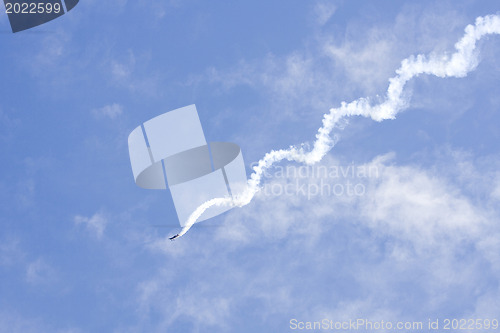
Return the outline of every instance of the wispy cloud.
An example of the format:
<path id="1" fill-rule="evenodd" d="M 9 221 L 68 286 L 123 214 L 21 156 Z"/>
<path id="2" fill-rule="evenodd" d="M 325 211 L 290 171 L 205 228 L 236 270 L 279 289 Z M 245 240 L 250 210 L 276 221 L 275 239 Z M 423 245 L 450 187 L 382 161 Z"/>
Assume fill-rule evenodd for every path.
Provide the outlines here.
<path id="1" fill-rule="evenodd" d="M 181 242 L 167 244 L 173 251 L 165 251 L 160 245 L 149 248 L 165 255 L 170 262 L 166 268 L 144 282 L 138 293 L 143 309 L 166 316 L 163 328 L 178 325 L 186 320 L 200 321 L 204 318 L 216 318 L 221 321 L 220 326 L 239 316 L 238 309 L 249 302 L 256 305 L 250 315 L 266 325 L 287 321 L 297 314 L 304 320 L 351 319 L 361 316 L 375 320 L 413 320 L 448 314 L 468 315 L 489 306 L 498 306 L 495 298 L 482 296 L 486 293 L 498 296 L 498 287 L 489 283 L 500 271 L 500 231 L 496 222 L 500 213 L 484 202 L 477 202 L 476 197 L 488 197 L 493 188 L 481 186 L 476 194 L 468 193 L 462 186 L 486 171 L 481 165 L 473 164 L 467 170 L 457 165 L 470 160 L 451 152 L 437 159 L 435 167 L 425 168 L 417 164 L 397 165 L 397 157 L 393 154 L 382 155 L 359 167 L 378 169 L 377 176 L 352 179 L 351 175 L 335 177 L 272 177 L 267 181 L 276 188 L 293 185 L 296 178 L 306 184 L 345 184 L 346 180 L 362 184 L 367 191 L 362 195 L 317 195 L 309 197 L 297 195 L 266 195 L 262 190 L 248 207 L 232 211 L 226 216 L 224 225 L 214 230 L 197 229 Z M 218 308 L 208 307 L 195 316 L 193 302 L 196 298 L 201 306 L 210 302 L 228 304 L 227 312 L 220 316 Z M 329 156 L 319 164 L 323 167 L 341 166 L 342 162 Z M 449 177 L 451 169 L 455 176 Z"/>
<path id="2" fill-rule="evenodd" d="M 322 1 L 324 2 L 319 2 L 315 4 L 314 10 L 315 20 L 320 26 L 326 24 L 334 14 L 337 8 L 333 3 Z"/>
<path id="3" fill-rule="evenodd" d="M 20 207 L 24 208 L 29 207 L 31 208 L 35 206 L 37 201 L 37 187 L 39 179 L 38 176 L 52 166 L 53 161 L 51 158 L 43 157 L 24 157 L 23 164 L 24 169 L 21 177 L 17 181 L 17 183 L 13 191 Z"/>
<path id="4" fill-rule="evenodd" d="M 441 239 L 447 242 L 465 238 L 477 239 L 479 230 L 485 230 L 489 216 L 482 208 L 475 205 L 465 195 L 461 194 L 460 187 L 452 186 L 445 180 L 434 176 L 425 170 L 414 167 L 389 166 L 386 161 L 379 160 L 374 163 L 383 176 L 379 179 L 370 178 L 371 182 L 367 190 L 371 195 L 362 198 L 360 204 L 360 212 L 371 227 L 384 233 L 389 232 L 397 233 L 398 238 L 404 238 L 416 245 L 428 247 L 432 245 L 437 245 Z"/>
<path id="5" fill-rule="evenodd" d="M 89 232 L 94 235 L 97 239 L 101 239 L 104 233 L 107 223 L 108 225 L 108 220 L 102 213 L 98 212 L 93 215 L 89 217 L 78 215 L 74 217 L 74 223 L 77 225 L 83 224 Z"/>
<path id="6" fill-rule="evenodd" d="M 27 265 L 26 272 L 26 280 L 29 284 L 36 285 L 44 284 L 53 283 L 56 277 L 54 269 L 49 265 L 41 258 L 39 258 L 35 261 L 31 262 Z"/>
<path id="7" fill-rule="evenodd" d="M 41 44 L 39 52 L 36 56 L 35 61 L 31 65 L 33 66 L 32 69 L 37 72 L 41 70 L 39 67 L 49 67 L 52 69 L 60 65 L 60 60 L 66 58 L 68 55 L 68 45 L 71 40 L 71 35 L 63 31 L 59 31 L 54 34 L 49 34 L 45 37 L 41 39 Z"/>
<path id="8" fill-rule="evenodd" d="M 157 94 L 160 87 L 159 80 L 159 74 L 156 72 L 147 71 L 144 75 L 144 69 L 146 64 L 150 63 L 151 59 L 151 54 L 146 52 L 137 54 L 133 50 L 129 49 L 125 55 L 121 55 L 107 59 L 112 81 L 117 86 L 125 88 L 130 91 L 144 94 L 153 95 Z"/>

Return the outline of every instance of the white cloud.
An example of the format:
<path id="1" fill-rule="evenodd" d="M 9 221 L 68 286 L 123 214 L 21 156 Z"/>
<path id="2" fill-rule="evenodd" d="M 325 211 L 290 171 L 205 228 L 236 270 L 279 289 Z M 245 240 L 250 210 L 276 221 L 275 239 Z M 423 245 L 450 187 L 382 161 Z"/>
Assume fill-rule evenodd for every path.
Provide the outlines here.
<path id="1" fill-rule="evenodd" d="M 236 311 L 245 304 L 254 304 L 252 312 L 246 314 L 268 326 L 299 316 L 304 320 L 313 320 L 363 317 L 375 320 L 414 320 L 451 313 L 464 315 L 493 306 L 486 314 L 500 310 L 494 298 L 481 296 L 486 293 L 498 295 L 498 286 L 490 283 L 500 274 L 500 231 L 497 223 L 500 213 L 475 197 L 486 198 L 493 188 L 485 186 L 479 188 L 480 193 L 471 194 L 462 186 L 484 171 L 476 163 L 467 168 L 457 166 L 471 160 L 465 155 L 451 153 L 436 162 L 439 167 L 424 168 L 418 165 L 396 165 L 397 159 L 393 154 L 379 156 L 365 166 L 376 166 L 379 172 L 372 177 L 332 177 L 325 180 L 330 184 L 345 184 L 346 180 L 363 184 L 367 190 L 364 195 L 326 195 L 320 196 L 290 195 L 272 196 L 262 192 L 249 206 L 228 212 L 223 226 L 209 231 L 196 228 L 181 241 L 158 243 L 152 249 L 166 256 L 169 263 L 165 268 L 143 283 L 138 296 L 143 309 L 165 316 L 164 329 L 186 320 L 213 322 L 222 329 L 241 314 Z M 294 183 L 295 178 L 274 177 L 267 180 L 267 184 L 285 185 Z M 343 163 L 327 155 L 322 164 L 329 167 Z M 321 179 L 315 177 L 297 178 L 306 184 L 321 184 Z M 448 177 L 451 169 L 454 177 Z"/>
<path id="2" fill-rule="evenodd" d="M 269 104 L 269 110 L 280 110 L 266 115 L 266 117 L 279 119 L 300 118 L 302 122 L 312 120 L 317 124 L 317 118 L 305 117 L 312 114 L 319 117 L 325 111 L 346 97 L 354 96 L 353 79 L 345 75 L 345 70 L 330 55 L 326 48 L 330 45 L 329 31 L 321 31 L 304 43 L 303 47 L 284 55 L 278 55 L 271 53 L 256 59 L 240 59 L 236 64 L 222 68 L 209 67 L 203 75 L 191 78 L 187 84 L 198 84 L 202 82 L 207 82 L 217 87 L 224 92 L 228 92 L 235 87 L 242 85 L 249 87 L 265 97 Z M 378 61 L 377 68 L 384 67 L 380 62 L 387 62 L 388 57 L 374 58 L 373 62 Z M 380 75 L 377 79 L 385 85 L 387 78 L 391 75 Z M 390 69 L 394 70 L 399 64 L 399 57 Z M 326 3 L 319 3 L 316 10 L 323 8 Z M 386 51 L 391 54 L 392 49 Z M 370 53 L 368 47 L 366 53 Z"/>
<path id="3" fill-rule="evenodd" d="M 11 332 L 15 333 L 20 332 L 25 333 L 36 332 L 40 332 L 40 330 L 46 326 L 45 324 L 38 319 L 27 318 L 23 317 L 16 313 L 4 311 L 0 312 L 0 331 L 5 332 Z"/>
<path id="4" fill-rule="evenodd" d="M 41 45 L 40 50 L 36 56 L 35 61 L 31 63 L 34 71 L 39 72 L 41 69 L 37 67 L 52 67 L 60 66 L 60 59 L 66 57 L 68 53 L 68 45 L 71 40 L 71 35 L 63 30 L 58 30 L 56 33 L 48 35 L 41 40 Z"/>
<path id="5" fill-rule="evenodd" d="M 378 93 L 385 88 L 387 78 L 393 76 L 395 71 L 399 66 L 401 60 L 412 54 L 439 54 L 452 50 L 454 42 L 460 38 L 464 27 L 471 22 L 462 15 L 448 8 L 429 8 L 423 9 L 417 4 L 415 5 L 407 5 L 403 11 L 397 15 L 394 21 L 387 24 L 373 24 L 362 19 L 349 22 L 347 26 L 344 38 L 337 38 L 331 37 L 326 34 L 322 37 L 323 44 L 322 48 L 327 56 L 335 63 L 335 70 L 344 72 L 346 76 L 346 81 L 353 88 L 362 89 L 363 95 L 372 95 Z"/>
<path id="6" fill-rule="evenodd" d="M 210 326 L 225 326 L 224 323 L 230 315 L 230 303 L 228 299 L 223 297 L 219 297 L 201 298 L 194 294 L 190 293 L 187 296 L 179 295 L 176 301 L 176 309 L 172 317 L 172 321 L 178 318 L 176 317 L 184 316 L 196 321 L 195 323 Z"/>
<path id="7" fill-rule="evenodd" d="M 453 44 L 463 33 L 463 28 L 471 21 L 454 11 L 441 9 L 449 24 L 444 24 L 442 18 L 435 14 L 435 8 L 424 10 L 416 6 L 406 6 L 407 8 L 390 23 L 382 25 L 374 25 L 361 20 L 350 22 L 346 29 L 345 34 L 340 37 L 336 27 L 327 27 L 319 30 L 303 43 L 302 47 L 287 54 L 279 56 L 271 53 L 256 59 L 240 59 L 235 65 L 224 68 L 209 67 L 203 75 L 191 79 L 188 84 L 197 84 L 207 82 L 220 87 L 224 91 L 228 91 L 237 86 L 244 85 L 249 87 L 265 97 L 269 104 L 269 110 L 280 110 L 266 115 L 267 118 L 286 120 L 293 117 L 303 122 L 318 121 L 315 117 L 305 117 L 312 114 L 318 117 L 333 106 L 337 106 L 340 101 L 354 99 L 360 96 L 372 96 L 382 93 L 387 86 L 387 79 L 394 76 L 394 72 L 400 65 L 401 60 L 412 54 L 436 54 L 454 49 Z M 334 13 L 333 7 L 329 11 L 323 8 L 333 6 L 327 2 L 318 2 L 313 13 Z"/>
<path id="8" fill-rule="evenodd" d="M 54 269 L 45 262 L 42 258 L 38 258 L 37 260 L 32 262 L 27 265 L 26 272 L 26 280 L 28 283 L 33 285 L 46 284 L 54 281 L 55 277 L 55 273 Z"/>
<path id="9" fill-rule="evenodd" d="M 98 118 L 107 117 L 111 119 L 115 119 L 123 113 L 123 108 L 120 104 L 116 103 L 113 103 L 97 109 L 92 110 L 93 115 Z"/>
<path id="10" fill-rule="evenodd" d="M 460 188 L 451 185 L 446 181 L 432 175 L 425 171 L 415 167 L 404 167 L 390 166 L 379 163 L 376 165 L 384 176 L 372 183 L 368 189 L 370 195 L 362 198 L 360 209 L 367 222 L 371 224 L 376 229 L 398 234 L 398 237 L 406 237 L 413 242 L 421 241 L 427 244 L 434 241 L 439 237 L 473 237 L 487 218 L 480 208 L 474 207 L 470 200 L 460 193 Z"/>
<path id="11" fill-rule="evenodd" d="M 101 213 L 97 212 L 93 216 L 89 217 L 78 215 L 74 217 L 74 223 L 77 225 L 81 224 L 85 225 L 86 229 L 93 234 L 94 234 L 97 239 L 101 239 L 104 233 L 106 226 L 108 222 L 107 218 Z"/>
<path id="12" fill-rule="evenodd" d="M 334 14 L 337 8 L 333 3 L 329 2 L 317 2 L 314 8 L 314 12 L 315 20 L 319 25 L 323 25 L 327 23 Z"/>
<path id="13" fill-rule="evenodd" d="M 151 61 L 152 55 L 150 52 L 146 52 L 137 54 L 133 50 L 129 49 L 127 53 L 113 58 L 106 59 L 106 61 L 109 65 L 110 69 L 111 79 L 113 83 L 130 91 L 135 93 L 138 92 L 142 94 L 154 95 L 158 93 L 160 85 L 159 83 L 160 77 L 160 73 L 149 71 L 151 70 L 146 70 Z"/>
<path id="14" fill-rule="evenodd" d="M 324 46 L 324 51 L 336 65 L 337 70 L 344 71 L 350 82 L 354 82 L 356 86 L 364 88 L 365 92 L 372 94 L 376 92 L 376 88 L 383 86 L 386 82 L 386 78 L 392 76 L 392 73 L 401 58 L 399 57 L 400 53 L 395 51 L 397 45 L 399 45 L 397 38 L 386 31 L 380 31 L 373 29 L 366 31 L 365 42 L 363 43 L 356 39 L 351 39 L 344 41 L 340 46 L 333 43 L 329 43 Z"/>
<path id="15" fill-rule="evenodd" d="M 129 58 L 127 62 L 119 62 L 115 60 L 114 59 L 111 63 L 112 74 L 115 79 L 119 81 L 124 80 L 125 80 L 129 77 L 132 72 L 135 65 L 135 58 L 134 54 L 130 51 L 129 54 Z"/>
<path id="16" fill-rule="evenodd" d="M 313 45 L 310 50 L 298 51 L 285 56 L 276 56 L 270 53 L 264 58 L 252 61 L 242 60 L 229 69 L 218 69 L 214 67 L 208 68 L 203 76 L 191 79 L 190 84 L 203 82 L 207 82 L 224 92 L 228 92 L 235 87 L 242 85 L 250 87 L 266 98 L 268 105 L 263 109 L 269 111 L 264 115 L 269 121 L 276 122 L 301 119 L 301 121 L 314 121 L 315 125 L 322 113 L 337 102 L 346 90 L 347 86 L 342 76 L 335 72 L 334 64 L 317 49 L 317 45 Z M 312 115 L 315 117 L 306 117 Z"/>
<path id="17" fill-rule="evenodd" d="M 495 187 L 492 193 L 492 198 L 498 201 L 500 201 L 500 174 L 497 174 L 495 178 L 493 183 Z"/>
<path id="18" fill-rule="evenodd" d="M 169 269 L 161 269 L 157 277 L 150 280 L 144 281 L 139 284 L 137 289 L 138 305 L 138 310 L 142 318 L 147 320 L 152 315 L 159 313 L 163 319 L 160 323 L 158 330 L 165 330 L 179 320 L 181 321 L 186 320 L 196 327 L 201 327 L 205 326 L 214 327 L 226 327 L 225 323 L 231 315 L 230 302 L 231 297 L 226 296 L 218 296 L 213 294 L 209 284 L 200 280 L 194 283 L 192 290 L 186 290 L 175 293 L 166 286 L 174 281 L 175 277 L 173 271 Z"/>

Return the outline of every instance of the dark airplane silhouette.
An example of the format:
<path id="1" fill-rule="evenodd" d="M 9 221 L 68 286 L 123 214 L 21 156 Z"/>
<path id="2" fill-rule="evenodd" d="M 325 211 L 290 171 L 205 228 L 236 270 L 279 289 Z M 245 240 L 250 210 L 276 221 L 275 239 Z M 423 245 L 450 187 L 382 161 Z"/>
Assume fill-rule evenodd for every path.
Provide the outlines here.
<path id="1" fill-rule="evenodd" d="M 169 238 L 171 241 L 172 241 L 180 236 L 178 235 L 180 234 L 177 234 Z"/>

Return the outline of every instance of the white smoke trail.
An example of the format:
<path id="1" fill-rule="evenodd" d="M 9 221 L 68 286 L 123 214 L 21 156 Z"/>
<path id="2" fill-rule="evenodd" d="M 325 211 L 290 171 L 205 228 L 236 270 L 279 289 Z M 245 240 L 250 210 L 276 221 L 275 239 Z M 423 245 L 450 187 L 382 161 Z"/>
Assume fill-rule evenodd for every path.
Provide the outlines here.
<path id="1" fill-rule="evenodd" d="M 428 57 L 424 55 L 411 56 L 401 62 L 401 67 L 395 71 L 397 75 L 389 79 L 389 84 L 384 101 L 378 104 L 372 105 L 369 98 L 362 98 L 348 103 L 342 102 L 340 108 L 332 108 L 323 118 L 323 124 L 316 135 L 316 139 L 312 150 L 306 152 L 303 147 L 292 146 L 288 149 L 272 150 L 263 157 L 254 168 L 245 191 L 233 200 L 227 197 L 223 198 L 214 198 L 202 204 L 191 214 L 181 232 L 173 237 L 179 237 L 185 234 L 203 213 L 207 209 L 213 206 L 236 206 L 241 207 L 249 204 L 259 189 L 263 173 L 274 164 L 283 160 L 293 161 L 310 165 L 318 163 L 335 144 L 329 135 L 344 117 L 357 116 L 369 117 L 378 122 L 388 119 L 394 119 L 397 113 L 408 107 L 408 100 L 403 97 L 403 88 L 409 80 L 421 74 L 428 74 L 443 78 L 448 77 L 464 77 L 478 66 L 477 54 L 475 53 L 476 42 L 486 35 L 491 34 L 500 34 L 500 15 L 490 15 L 476 18 L 475 25 L 468 25 L 465 29 L 465 34 L 455 45 L 456 51 L 450 56 L 446 54 Z"/>

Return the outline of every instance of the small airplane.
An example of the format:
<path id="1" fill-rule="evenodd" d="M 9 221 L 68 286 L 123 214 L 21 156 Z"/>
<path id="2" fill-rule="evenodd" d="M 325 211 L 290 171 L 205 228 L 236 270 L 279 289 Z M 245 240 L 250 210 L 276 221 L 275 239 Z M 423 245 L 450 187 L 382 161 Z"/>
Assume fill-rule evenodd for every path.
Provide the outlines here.
<path id="1" fill-rule="evenodd" d="M 180 236 L 181 235 L 177 234 L 169 238 L 171 241 L 172 241 Z"/>

